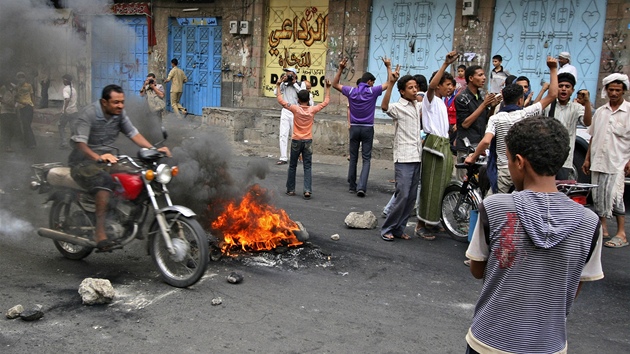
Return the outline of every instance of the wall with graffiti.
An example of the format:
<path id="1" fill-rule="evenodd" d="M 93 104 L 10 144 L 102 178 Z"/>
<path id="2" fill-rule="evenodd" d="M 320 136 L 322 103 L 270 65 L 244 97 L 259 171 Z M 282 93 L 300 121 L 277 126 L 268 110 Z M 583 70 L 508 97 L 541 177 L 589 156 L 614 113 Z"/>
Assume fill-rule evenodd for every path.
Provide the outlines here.
<path id="1" fill-rule="evenodd" d="M 273 91 L 276 83 L 286 68 L 295 68 L 298 73 L 298 79 L 310 81 L 314 100 L 319 102 L 323 100 L 327 48 L 328 20 L 328 0 L 312 0 L 308 1 L 288 0 L 270 0 L 268 9 L 266 31 L 267 39 L 262 89 L 265 96 L 274 97 Z"/>

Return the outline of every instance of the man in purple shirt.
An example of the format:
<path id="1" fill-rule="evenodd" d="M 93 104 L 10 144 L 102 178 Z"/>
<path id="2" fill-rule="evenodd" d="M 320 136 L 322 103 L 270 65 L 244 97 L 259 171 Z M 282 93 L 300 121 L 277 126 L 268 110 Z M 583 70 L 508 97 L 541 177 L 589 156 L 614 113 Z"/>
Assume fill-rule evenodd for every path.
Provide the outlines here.
<path id="1" fill-rule="evenodd" d="M 338 70 L 334 78 L 332 86 L 348 98 L 349 106 L 349 150 L 350 160 L 348 173 L 349 193 L 355 193 L 360 197 L 365 197 L 367 189 L 367 183 L 369 174 L 372 148 L 374 133 L 374 122 L 375 108 L 377 99 L 388 86 L 389 82 L 387 81 L 381 85 L 374 86 L 375 76 L 368 72 L 364 73 L 357 87 L 343 86 L 339 83 L 343 69 L 345 69 L 348 58 L 343 58 L 340 63 Z M 362 153 L 362 168 L 358 185 L 356 181 L 357 175 L 358 152 L 361 145 Z M 383 57 L 383 61 L 387 69 L 387 77 L 389 77 L 391 70 L 391 60 Z"/>

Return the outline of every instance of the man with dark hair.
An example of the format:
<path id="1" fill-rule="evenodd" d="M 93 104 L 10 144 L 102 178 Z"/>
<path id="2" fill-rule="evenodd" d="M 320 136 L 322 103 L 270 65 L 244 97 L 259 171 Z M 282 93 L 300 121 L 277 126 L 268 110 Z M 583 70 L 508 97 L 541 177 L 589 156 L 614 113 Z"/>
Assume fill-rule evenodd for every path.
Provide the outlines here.
<path id="1" fill-rule="evenodd" d="M 617 223 L 617 230 L 615 236 L 604 244 L 606 247 L 618 248 L 629 245 L 625 231 L 625 208 L 623 195 L 624 191 L 624 176 L 630 174 L 630 103 L 623 98 L 630 85 L 628 75 L 616 73 L 607 76 L 602 81 L 602 98 L 608 98 L 608 102 L 597 109 L 592 119 L 592 124 L 588 129 L 591 139 L 582 169 L 586 174 L 591 173 L 591 183 L 598 185 L 593 191 L 594 208 L 601 221 L 605 238 L 609 235 L 606 225 L 606 219 L 615 216 Z"/>
<path id="2" fill-rule="evenodd" d="M 164 101 L 165 94 L 163 85 L 159 84 L 154 73 L 149 73 L 146 78 L 143 86 L 140 91 L 140 95 L 144 97 L 146 96 L 149 109 L 152 113 L 156 114 L 161 124 L 162 122 L 164 113 L 166 105 Z"/>
<path id="3" fill-rule="evenodd" d="M 468 347 L 467 353 L 567 353 L 567 317 L 584 281 L 594 281 L 604 278 L 601 262 L 602 235 L 597 216 L 590 210 L 572 201 L 564 193 L 558 192 L 554 178 L 569 153 L 569 134 L 559 121 L 547 118 L 531 117 L 515 123 L 505 137 L 508 167 L 516 188 L 515 193 L 491 195 L 479 205 L 479 218 L 466 254 L 471 260 L 470 271 L 475 278 L 484 279 L 471 326 L 466 336 Z"/>
<path id="4" fill-rule="evenodd" d="M 34 93 L 32 85 L 27 82 L 25 72 L 18 72 L 16 75 L 17 84 L 15 97 L 15 101 L 19 120 L 21 124 L 23 137 L 25 146 L 30 149 L 35 148 L 36 142 L 32 128 L 32 124 L 34 113 Z"/>
<path id="5" fill-rule="evenodd" d="M 395 71 L 389 75 L 389 82 L 381 106 L 382 110 L 394 121 L 394 132 L 393 153 L 395 173 L 395 192 L 391 207 L 380 230 L 381 238 L 386 241 L 392 241 L 396 238 L 407 240 L 411 238 L 405 232 L 408 219 L 415 203 L 421 167 L 421 152 L 422 146 L 420 112 L 421 104 L 417 99 L 417 84 L 412 75 L 405 75 L 398 80 L 401 67 L 397 66 Z M 395 82 L 401 96 L 398 102 L 390 104 L 391 93 Z"/>
<path id="6" fill-rule="evenodd" d="M 494 67 L 491 71 L 490 76 L 490 82 L 489 93 L 499 93 L 505 84 L 506 79 L 510 74 L 508 71 L 503 69 L 502 62 L 503 59 L 501 55 L 496 55 L 492 57 L 492 63 Z"/>
<path id="7" fill-rule="evenodd" d="M 576 82 L 572 74 L 568 73 L 560 73 L 558 76 L 558 86 L 559 88 L 557 100 L 553 101 L 544 111 L 543 115 L 556 118 L 562 123 L 569 133 L 570 152 L 563 166 L 559 171 L 556 178 L 560 180 L 567 180 L 571 177 L 577 180 L 577 175 L 569 176 L 574 172 L 578 172 L 573 170 L 573 159 L 577 125 L 580 123 L 587 127 L 591 125 L 592 111 L 589 92 L 586 90 L 581 90 L 577 101 L 571 101 L 571 97 L 573 93 Z"/>
<path id="8" fill-rule="evenodd" d="M 491 117 L 488 122 L 484 137 L 478 145 L 474 153 L 468 156 L 465 161 L 468 164 L 472 164 L 477 160 L 478 156 L 484 153 L 487 148 L 490 148 L 490 154 L 487 170 L 488 177 L 491 183 L 493 193 L 508 193 L 512 186 L 512 182 L 509 171 L 504 138 L 511 126 L 515 123 L 525 118 L 541 115 L 543 109 L 557 98 L 558 90 L 557 61 L 552 57 L 547 57 L 547 65 L 550 70 L 550 87 L 546 96 L 539 102 L 527 107 L 523 108 L 524 101 L 522 85 L 514 84 L 508 85 L 503 89 L 502 94 L 505 105 L 500 112 Z"/>
<path id="9" fill-rule="evenodd" d="M 361 81 L 357 87 L 347 86 L 341 86 L 340 81 L 341 75 L 346 66 L 348 58 L 343 58 L 340 63 L 338 70 L 333 80 L 332 87 L 339 91 L 348 98 L 350 117 L 349 140 L 349 152 L 350 160 L 347 180 L 349 184 L 349 193 L 355 193 L 360 197 L 366 197 L 368 179 L 370 170 L 372 146 L 374 135 L 374 125 L 375 105 L 378 98 L 390 85 L 389 81 L 377 86 L 374 85 L 376 79 L 373 74 L 367 72 L 362 75 Z M 358 184 L 357 181 L 357 168 L 359 147 L 361 147 L 362 157 L 362 167 Z M 383 62 L 387 70 L 388 79 L 391 72 L 391 60 L 387 58 L 383 58 Z"/>
<path id="10" fill-rule="evenodd" d="M 328 105 L 330 97 L 330 88 L 331 84 L 329 80 L 325 80 L 325 95 L 323 103 L 313 106 L 309 105 L 310 99 L 310 92 L 305 89 L 300 90 L 297 95 L 299 104 L 295 105 L 288 103 L 282 96 L 282 92 L 278 87 L 283 83 L 278 80 L 276 93 L 279 104 L 293 113 L 293 130 L 291 146 L 290 160 L 286 185 L 286 194 L 290 196 L 295 196 L 296 173 L 298 161 L 298 157 L 301 155 L 303 159 L 304 178 L 303 199 L 310 199 L 312 195 L 312 174 L 311 170 L 312 162 L 312 128 L 315 114 L 320 111 Z"/>
<path id="11" fill-rule="evenodd" d="M 187 77 L 183 70 L 178 67 L 178 61 L 175 57 L 171 61 L 172 68 L 168 75 L 168 76 L 164 83 L 172 82 L 170 90 L 170 100 L 172 109 L 174 113 L 180 113 L 186 115 L 188 110 L 180 104 L 180 100 L 182 96 L 183 90 L 183 86 L 187 81 Z"/>
<path id="12" fill-rule="evenodd" d="M 110 197 L 116 185 L 108 170 L 107 164 L 116 164 L 118 159 L 112 146 L 121 131 L 137 145 L 143 148 L 153 148 L 152 144 L 143 137 L 133 125 L 124 110 L 125 97 L 122 88 L 117 85 L 108 85 L 103 90 L 101 99 L 86 107 L 78 116 L 73 127 L 73 134 L 70 140 L 73 144 L 73 150 L 69 156 L 69 163 L 73 179 L 83 188 L 94 195 L 95 201 L 96 228 L 93 239 L 97 244 L 97 248 L 102 251 L 109 251 L 116 247 L 116 241 L 108 239 L 105 229 L 105 221 Z M 170 150 L 166 147 L 162 147 L 157 150 L 164 152 L 170 157 Z"/>
<path id="13" fill-rule="evenodd" d="M 436 226 L 440 223 L 441 203 L 444 189 L 451 178 L 453 167 L 453 156 L 450 148 L 448 112 L 443 97 L 453 90 L 453 77 L 446 70 L 458 57 L 457 52 L 452 51 L 447 54 L 439 70 L 432 75 L 426 95 L 422 102 L 422 129 L 427 135 L 423 143 L 422 158 L 423 165 L 420 183 L 421 185 L 417 227 L 414 233 L 426 240 L 434 240 L 435 236 L 425 226 Z"/>
<path id="14" fill-rule="evenodd" d="M 495 93 L 489 93 L 484 97 L 481 91 L 486 82 L 486 77 L 483 68 L 478 65 L 472 65 L 467 68 L 465 72 L 465 77 L 467 84 L 466 88 L 458 95 L 455 101 L 456 114 L 457 118 L 457 138 L 456 142 L 457 160 L 461 162 L 469 153 L 468 149 L 463 139 L 467 138 L 472 148 L 475 148 L 481 140 L 485 132 L 488 116 L 494 103 Z M 457 169 L 457 179 L 462 180 L 466 173 L 465 169 Z"/>
<path id="15" fill-rule="evenodd" d="M 519 76 L 518 78 L 517 76 L 515 83 L 523 87 L 523 91 L 524 102 L 523 106 L 526 107 L 532 104 L 533 92 L 531 89 L 530 80 L 525 76 Z"/>

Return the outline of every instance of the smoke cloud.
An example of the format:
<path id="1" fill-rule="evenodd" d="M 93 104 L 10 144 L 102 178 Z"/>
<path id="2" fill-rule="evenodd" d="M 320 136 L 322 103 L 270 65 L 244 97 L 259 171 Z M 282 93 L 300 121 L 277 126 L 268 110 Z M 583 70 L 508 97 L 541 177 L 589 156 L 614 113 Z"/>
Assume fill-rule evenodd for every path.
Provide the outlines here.
<path id="1" fill-rule="evenodd" d="M 233 154 L 231 146 L 222 133 L 210 130 L 208 131 L 198 132 L 182 141 L 181 146 L 173 149 L 173 158 L 179 169 L 179 175 L 168 185 L 174 202 L 192 208 L 198 215 L 203 228 L 209 228 L 210 222 L 218 216 L 229 202 L 241 199 L 248 190 L 255 179 L 264 179 L 269 171 L 269 167 L 266 161 L 249 163 L 238 179 L 233 178 L 230 169 L 229 163 Z"/>

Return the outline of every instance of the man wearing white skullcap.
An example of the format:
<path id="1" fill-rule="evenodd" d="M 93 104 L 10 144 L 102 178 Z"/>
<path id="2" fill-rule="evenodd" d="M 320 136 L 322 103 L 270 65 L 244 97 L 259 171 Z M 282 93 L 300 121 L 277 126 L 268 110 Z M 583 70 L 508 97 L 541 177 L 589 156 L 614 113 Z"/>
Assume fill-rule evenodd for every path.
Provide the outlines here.
<path id="1" fill-rule="evenodd" d="M 582 169 L 587 174 L 591 174 L 591 183 L 598 185 L 593 191 L 594 208 L 600 219 L 603 230 L 604 238 L 609 238 L 606 226 L 606 219 L 615 216 L 617 223 L 617 232 L 611 239 L 604 243 L 605 247 L 618 248 L 629 245 L 625 232 L 625 208 L 623 199 L 624 185 L 624 176 L 630 173 L 630 102 L 626 101 L 623 96 L 630 85 L 627 75 L 614 73 L 608 76 L 602 80 L 602 98 L 608 98 L 608 102 L 597 109 L 592 119 L 592 123 L 587 132 L 592 136 Z"/>
<path id="2" fill-rule="evenodd" d="M 568 52 L 560 52 L 558 56 L 558 61 L 560 65 L 558 70 L 558 74 L 565 73 L 563 72 L 571 73 L 575 78 L 577 83 L 578 77 L 578 75 L 576 67 L 570 64 L 571 58 L 571 54 Z"/>

